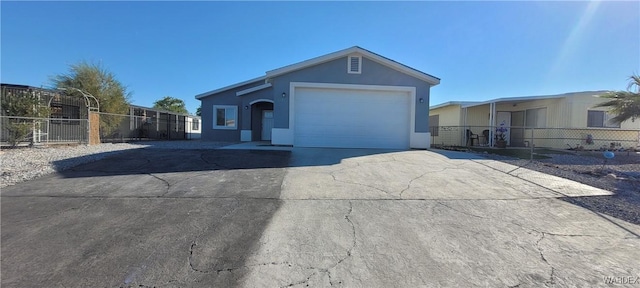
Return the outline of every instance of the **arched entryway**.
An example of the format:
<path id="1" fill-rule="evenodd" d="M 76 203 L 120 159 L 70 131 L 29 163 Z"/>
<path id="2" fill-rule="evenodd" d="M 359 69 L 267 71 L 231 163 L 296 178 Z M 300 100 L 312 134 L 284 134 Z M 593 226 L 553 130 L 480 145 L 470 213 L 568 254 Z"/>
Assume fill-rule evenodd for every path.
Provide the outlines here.
<path id="1" fill-rule="evenodd" d="M 250 103 L 251 107 L 251 119 L 252 141 L 271 141 L 271 131 L 273 127 L 273 105 L 273 101 L 266 99 L 260 99 Z"/>

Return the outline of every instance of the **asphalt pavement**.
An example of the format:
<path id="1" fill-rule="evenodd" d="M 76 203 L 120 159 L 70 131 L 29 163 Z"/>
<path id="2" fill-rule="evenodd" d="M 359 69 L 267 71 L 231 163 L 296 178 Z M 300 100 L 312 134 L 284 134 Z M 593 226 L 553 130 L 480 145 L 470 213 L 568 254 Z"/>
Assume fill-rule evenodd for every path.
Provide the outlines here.
<path id="1" fill-rule="evenodd" d="M 606 286 L 605 280 L 640 277 L 640 226 L 570 204 L 562 199 L 581 196 L 609 196 L 612 192 L 465 153 L 416 150 L 409 151 L 293 148 L 282 151 L 260 150 L 177 150 L 137 149 L 3 189 L 1 193 L 1 287 L 435 287 L 581 287 Z"/>

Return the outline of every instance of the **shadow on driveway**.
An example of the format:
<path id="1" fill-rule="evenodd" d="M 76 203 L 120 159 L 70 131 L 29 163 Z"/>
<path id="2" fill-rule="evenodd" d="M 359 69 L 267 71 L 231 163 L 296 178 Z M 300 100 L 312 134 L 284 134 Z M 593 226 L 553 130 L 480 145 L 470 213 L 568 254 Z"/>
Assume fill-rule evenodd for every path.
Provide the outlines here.
<path id="1" fill-rule="evenodd" d="M 251 260 L 271 219 L 281 206 L 279 198 L 286 167 L 336 164 L 346 158 L 391 152 L 380 150 L 345 149 L 308 149 L 289 151 L 144 149 L 137 149 L 115 154 L 108 153 L 109 157 L 3 189 L 1 196 L 2 248 L 2 286 L 13 287 L 61 286 L 74 287 L 108 286 L 113 287 L 176 286 L 202 286 L 227 287 L 242 286 L 240 282 L 252 267 L 279 263 L 257 263 Z M 61 170 L 79 159 L 72 159 L 55 163 Z"/>
<path id="2" fill-rule="evenodd" d="M 39 287 L 46 286 L 87 287 L 200 286 L 234 287 L 247 271 L 247 262 L 269 222 L 281 205 L 278 199 L 286 167 L 291 153 L 266 151 L 170 150 L 139 149 L 114 155 L 104 159 L 3 189 L 1 196 L 2 246 L 2 287 Z M 160 279 L 171 279 L 166 282 L 158 282 Z"/>

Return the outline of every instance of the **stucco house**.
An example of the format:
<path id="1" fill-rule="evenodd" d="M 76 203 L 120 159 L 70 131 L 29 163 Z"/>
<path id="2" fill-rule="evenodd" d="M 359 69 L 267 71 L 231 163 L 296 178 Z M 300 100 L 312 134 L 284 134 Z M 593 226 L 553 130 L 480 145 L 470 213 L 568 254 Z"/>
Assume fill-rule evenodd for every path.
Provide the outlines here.
<path id="1" fill-rule="evenodd" d="M 269 71 L 263 76 L 200 94 L 195 97 L 202 101 L 202 141 L 270 141 L 275 145 L 290 145 L 301 147 L 384 148 L 395 149 L 428 148 L 430 144 L 429 125 L 429 104 L 430 88 L 439 84 L 440 79 L 359 47 L 355 46 L 350 48 Z"/>
<path id="2" fill-rule="evenodd" d="M 447 145 L 479 145 L 494 146 L 496 138 L 496 129 L 502 125 L 505 129 L 505 136 L 508 146 L 523 147 L 533 144 L 537 147 L 545 147 L 561 149 L 578 146 L 582 146 L 586 149 L 598 149 L 602 147 L 610 147 L 613 142 L 615 146 L 630 148 L 640 146 L 640 121 L 633 122 L 629 120 L 619 124 L 610 123 L 609 119 L 613 117 L 606 107 L 593 107 L 608 100 L 598 97 L 608 91 L 584 91 L 553 95 L 501 98 L 475 102 L 453 101 L 435 105 L 430 107 L 430 119 L 433 143 L 441 143 Z M 470 139 L 469 134 L 473 135 L 476 139 Z"/>

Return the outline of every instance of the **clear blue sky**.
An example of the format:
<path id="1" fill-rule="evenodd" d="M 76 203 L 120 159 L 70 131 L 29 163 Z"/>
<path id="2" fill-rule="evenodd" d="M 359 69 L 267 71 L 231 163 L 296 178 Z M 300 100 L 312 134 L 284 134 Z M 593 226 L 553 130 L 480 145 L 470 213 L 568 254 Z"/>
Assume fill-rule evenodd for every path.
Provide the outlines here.
<path id="1" fill-rule="evenodd" d="M 454 100 L 483 100 L 500 97 L 540 95 L 589 90 L 625 90 L 630 74 L 640 73 L 640 6 L 638 2 L 428 2 L 41 2 L 11 2 L 1 1 L 1 82 L 36 86 L 50 86 L 49 77 L 66 71 L 69 65 L 83 60 L 100 62 L 133 92 L 132 101 L 135 105 L 150 106 L 164 95 L 183 99 L 192 114 L 200 104 L 194 95 L 263 75 L 267 71 L 357 45 L 442 79 L 440 84 L 432 89 L 431 105 Z"/>

